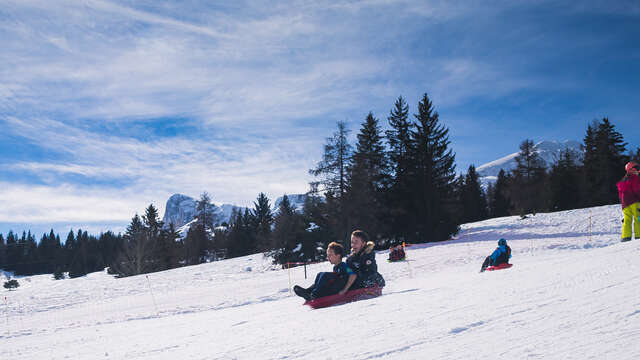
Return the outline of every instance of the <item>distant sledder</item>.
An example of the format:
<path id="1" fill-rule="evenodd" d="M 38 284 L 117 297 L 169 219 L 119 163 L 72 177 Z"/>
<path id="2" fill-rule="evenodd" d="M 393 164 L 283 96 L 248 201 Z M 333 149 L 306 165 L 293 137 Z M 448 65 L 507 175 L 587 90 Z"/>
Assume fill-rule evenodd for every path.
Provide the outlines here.
<path id="1" fill-rule="evenodd" d="M 511 248 L 507 245 L 507 241 L 503 238 L 498 240 L 498 246 L 494 252 L 484 260 L 480 272 L 498 270 L 508 268 L 513 265 L 508 263 L 511 256 Z"/>
<path id="2" fill-rule="evenodd" d="M 382 295 L 381 290 L 385 285 L 384 279 L 377 271 L 377 265 L 375 260 L 374 243 L 368 240 L 368 236 L 364 231 L 356 230 L 351 234 L 351 244 L 352 252 L 345 262 L 341 262 L 343 256 L 339 252 L 337 243 L 332 243 L 327 250 L 329 259 L 334 266 L 334 273 L 324 273 L 333 275 L 324 275 L 318 274 L 316 281 L 312 287 L 306 289 L 299 286 L 293 287 L 296 294 L 308 300 L 303 304 L 315 308 L 325 307 Z M 343 274 L 339 275 L 340 269 L 346 269 Z M 335 278 L 333 282 L 328 281 Z M 324 277 L 327 281 L 323 282 Z"/>
<path id="3" fill-rule="evenodd" d="M 618 191 L 623 213 L 623 225 L 621 241 L 624 242 L 632 240 L 632 224 L 636 239 L 640 239 L 640 181 L 639 174 L 640 166 L 633 162 L 628 162 L 625 167 L 626 174 L 617 184 Z"/>
<path id="4" fill-rule="evenodd" d="M 399 244 L 394 246 L 392 245 L 389 250 L 389 256 L 387 260 L 389 262 L 393 262 L 405 260 L 406 256 L 404 248 L 402 244 Z"/>

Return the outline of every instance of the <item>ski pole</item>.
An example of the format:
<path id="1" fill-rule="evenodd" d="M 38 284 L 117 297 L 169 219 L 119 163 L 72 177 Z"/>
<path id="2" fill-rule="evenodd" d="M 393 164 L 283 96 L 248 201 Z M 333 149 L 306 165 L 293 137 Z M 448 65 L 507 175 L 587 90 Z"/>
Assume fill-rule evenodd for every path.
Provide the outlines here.
<path id="1" fill-rule="evenodd" d="M 148 275 L 146 275 L 146 280 L 147 278 L 149 288 L 152 298 L 156 312 L 156 313 L 159 317 L 159 313 L 156 301 L 151 287 L 150 282 Z"/>
<path id="2" fill-rule="evenodd" d="M 408 257 L 405 245 L 405 243 L 403 240 L 402 245 L 405 256 L 405 260 L 407 263 L 410 276 L 411 279 L 412 277 L 412 271 Z"/>
<path id="3" fill-rule="evenodd" d="M 5 310 L 6 316 L 7 332 L 7 336 L 9 336 L 9 316 L 8 301 L 6 295 L 5 298 Z"/>
<path id="4" fill-rule="evenodd" d="M 287 262 L 288 275 L 289 281 L 289 290 L 291 296 L 292 294 L 292 284 L 291 279 L 290 264 L 291 263 Z"/>

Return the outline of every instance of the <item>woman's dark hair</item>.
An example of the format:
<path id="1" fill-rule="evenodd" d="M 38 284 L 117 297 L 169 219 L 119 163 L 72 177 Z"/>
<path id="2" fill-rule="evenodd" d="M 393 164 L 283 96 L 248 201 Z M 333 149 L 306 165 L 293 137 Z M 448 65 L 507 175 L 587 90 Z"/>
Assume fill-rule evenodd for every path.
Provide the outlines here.
<path id="1" fill-rule="evenodd" d="M 364 243 L 367 243 L 369 241 L 369 237 L 367 233 L 361 230 L 356 230 L 352 232 L 351 236 L 360 238 Z"/>

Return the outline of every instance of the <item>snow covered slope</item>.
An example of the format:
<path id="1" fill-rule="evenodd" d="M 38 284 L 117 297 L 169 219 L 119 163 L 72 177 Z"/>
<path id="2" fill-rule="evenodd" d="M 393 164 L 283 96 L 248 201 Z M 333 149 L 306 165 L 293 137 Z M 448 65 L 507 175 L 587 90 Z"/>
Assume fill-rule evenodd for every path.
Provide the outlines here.
<path id="1" fill-rule="evenodd" d="M 21 286 L 15 291 L 4 291 L 0 321 L 0 359 L 447 359 L 640 359 L 640 240 L 619 244 L 620 210 L 616 205 L 537 215 L 529 218 L 507 217 L 466 224 L 457 239 L 442 243 L 412 246 L 408 251 L 409 262 L 387 263 L 385 250 L 377 255 L 379 269 L 388 282 L 381 297 L 318 310 L 302 306 L 303 300 L 290 294 L 289 284 L 309 284 L 316 272 L 330 270 L 328 262 L 307 267 L 309 279 L 305 280 L 302 266 L 288 271 L 271 265 L 261 254 L 117 280 L 102 272 L 75 279 L 54 282 L 49 275 L 19 278 Z M 493 250 L 499 237 L 505 237 L 513 250 L 512 269 L 478 274 L 482 259 Z"/>

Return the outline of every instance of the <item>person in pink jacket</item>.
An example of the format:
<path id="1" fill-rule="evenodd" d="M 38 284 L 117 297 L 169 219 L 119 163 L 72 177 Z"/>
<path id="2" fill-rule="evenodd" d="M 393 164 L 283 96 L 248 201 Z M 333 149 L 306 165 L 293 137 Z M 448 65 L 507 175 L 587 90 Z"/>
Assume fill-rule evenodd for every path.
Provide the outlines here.
<path id="1" fill-rule="evenodd" d="M 628 162 L 625 167 L 626 173 L 620 182 L 617 183 L 618 191 L 624 218 L 622 232 L 622 242 L 630 241 L 632 237 L 632 222 L 633 224 L 635 239 L 640 239 L 640 179 L 639 174 L 640 166 L 633 162 Z"/>

